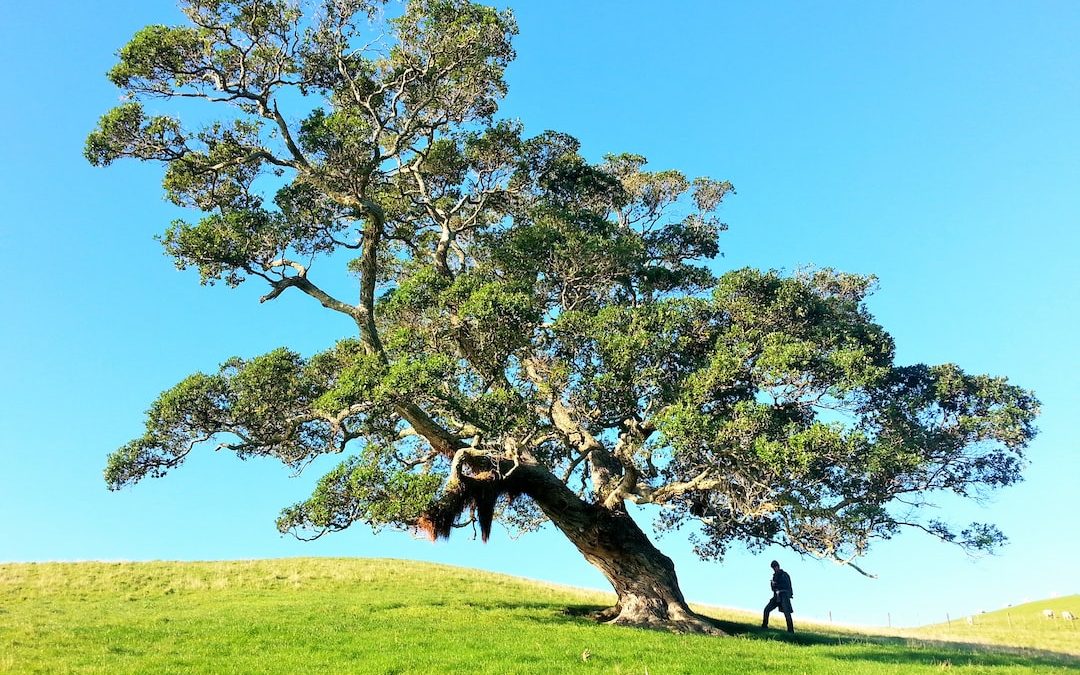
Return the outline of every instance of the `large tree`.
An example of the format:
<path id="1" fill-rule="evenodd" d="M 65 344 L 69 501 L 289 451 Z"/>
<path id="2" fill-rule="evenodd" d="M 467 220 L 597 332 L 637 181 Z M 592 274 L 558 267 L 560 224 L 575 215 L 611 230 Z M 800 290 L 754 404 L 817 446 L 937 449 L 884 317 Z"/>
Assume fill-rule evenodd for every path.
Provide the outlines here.
<path id="1" fill-rule="evenodd" d="M 285 0 L 184 0 L 189 26 L 147 26 L 122 48 L 109 76 L 128 100 L 105 115 L 87 141 L 86 157 L 97 166 L 125 157 L 162 162 L 167 197 L 196 216 L 172 223 L 159 239 L 179 268 L 196 268 L 203 284 L 266 283 L 265 302 L 295 291 L 354 321 L 357 330 L 323 352 L 305 357 L 284 347 L 254 358 L 230 358 L 217 372 L 193 374 L 159 396 L 148 412 L 145 434 L 110 455 L 104 477 L 113 490 L 176 467 L 196 448 L 218 446 L 245 458 L 266 455 L 299 470 L 324 454 L 342 454 L 344 461 L 319 481 L 310 499 L 283 510 L 277 527 L 307 538 L 360 523 L 416 529 L 438 538 L 471 521 L 486 540 L 494 520 L 531 530 L 550 520 L 614 586 L 619 603 L 601 615 L 613 622 L 712 631 L 685 603 L 671 560 L 656 549 L 628 512 L 627 503 L 658 505 L 661 529 L 689 524 L 700 556 L 720 559 L 730 543 L 785 546 L 800 553 L 850 563 L 872 543 L 910 526 L 966 547 L 989 548 L 1003 538 L 993 525 L 958 528 L 923 517 L 928 498 L 946 491 L 969 497 L 1018 481 L 1038 402 L 1002 378 L 967 375 L 955 366 L 896 365 L 892 340 L 863 304 L 874 279 L 824 270 L 788 276 L 745 268 L 715 277 L 707 263 L 718 254 L 718 207 L 733 188 L 726 182 L 646 169 L 644 157 L 621 153 L 590 164 L 573 137 L 552 131 L 527 138 L 520 124 L 495 117 L 516 30 L 512 14 L 458 0 L 412 0 L 388 20 L 376 0 L 325 0 L 306 11 Z M 216 119 L 195 128 L 175 117 L 148 115 L 141 102 L 188 98 L 213 104 L 204 109 L 176 106 L 196 120 L 217 109 Z M 311 274 L 316 262 L 338 264 L 355 276 L 355 295 L 334 297 Z"/>

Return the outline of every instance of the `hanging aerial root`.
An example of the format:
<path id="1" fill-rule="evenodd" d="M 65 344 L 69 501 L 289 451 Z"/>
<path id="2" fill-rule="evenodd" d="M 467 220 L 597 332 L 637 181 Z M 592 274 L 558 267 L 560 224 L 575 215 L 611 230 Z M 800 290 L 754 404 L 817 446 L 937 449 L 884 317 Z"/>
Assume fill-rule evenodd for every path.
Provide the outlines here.
<path id="1" fill-rule="evenodd" d="M 471 498 L 462 484 L 458 483 L 445 491 L 439 499 L 420 516 L 415 525 L 416 529 L 426 534 L 430 540 L 445 539 L 449 537 L 450 533 L 459 517 L 471 503 Z"/>
<path id="2" fill-rule="evenodd" d="M 448 538 L 452 530 L 466 511 L 469 510 L 479 525 L 482 539 L 485 543 L 489 539 L 494 517 L 495 508 L 499 497 L 506 495 L 511 502 L 523 492 L 513 479 L 499 478 L 492 472 L 469 476 L 461 476 L 449 484 L 443 494 L 415 523 L 416 530 L 423 532 L 432 540 Z"/>

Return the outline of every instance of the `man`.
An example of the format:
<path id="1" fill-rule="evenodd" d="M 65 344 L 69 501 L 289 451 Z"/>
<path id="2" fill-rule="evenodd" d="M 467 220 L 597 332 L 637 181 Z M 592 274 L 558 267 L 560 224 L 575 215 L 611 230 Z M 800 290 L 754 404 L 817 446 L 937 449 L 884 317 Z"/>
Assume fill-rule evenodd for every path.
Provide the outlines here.
<path id="1" fill-rule="evenodd" d="M 778 608 L 784 614 L 788 633 L 794 633 L 792 616 L 793 611 L 791 601 L 793 594 L 791 579 L 787 572 L 782 570 L 779 563 L 775 560 L 770 563 L 773 570 L 771 585 L 773 596 L 764 609 L 762 628 L 768 628 L 770 611 Z"/>

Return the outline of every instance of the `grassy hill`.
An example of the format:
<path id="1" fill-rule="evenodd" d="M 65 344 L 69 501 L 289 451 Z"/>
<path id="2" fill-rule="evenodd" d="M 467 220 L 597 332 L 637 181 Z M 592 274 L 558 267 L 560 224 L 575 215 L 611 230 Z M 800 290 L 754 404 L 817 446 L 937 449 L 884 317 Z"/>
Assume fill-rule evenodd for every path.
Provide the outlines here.
<path id="1" fill-rule="evenodd" d="M 970 617 L 960 617 L 948 623 L 928 626 L 905 632 L 910 636 L 933 639 L 1034 648 L 1059 652 L 1066 652 L 1080 656 L 1080 620 L 1066 621 L 1060 618 L 1061 612 L 1067 610 L 1075 616 L 1080 616 L 1080 594 L 1028 603 L 992 612 L 976 614 Z M 1043 616 L 1044 609 L 1054 610 L 1055 618 L 1051 620 Z"/>
<path id="2" fill-rule="evenodd" d="M 597 625 L 580 614 L 611 602 L 609 596 L 465 569 L 395 560 L 337 559 L 291 559 L 204 563 L 57 563 L 0 565 L 0 672 L 171 672 L 548 673 L 555 672 L 648 673 L 878 673 L 959 671 L 970 673 L 1076 672 L 1080 659 L 1059 653 L 991 651 L 955 644 L 917 642 L 902 638 L 814 628 L 787 639 L 783 632 L 758 630 L 754 614 L 712 613 L 733 638 L 682 635 Z M 1080 653 L 1078 638 L 1054 643 L 1058 651 Z M 931 630 L 924 638 L 944 638 Z"/>

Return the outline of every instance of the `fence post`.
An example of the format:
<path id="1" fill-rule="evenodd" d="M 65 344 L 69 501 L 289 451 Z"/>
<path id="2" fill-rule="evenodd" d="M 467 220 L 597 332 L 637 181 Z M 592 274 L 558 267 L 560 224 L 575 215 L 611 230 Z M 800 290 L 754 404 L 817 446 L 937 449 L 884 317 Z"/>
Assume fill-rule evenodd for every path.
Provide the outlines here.
<path id="1" fill-rule="evenodd" d="M 950 626 L 951 626 L 951 620 L 948 613 L 946 613 L 947 624 Z"/>
<path id="2" fill-rule="evenodd" d="M 891 613 L 887 613 L 888 628 L 889 626 L 891 629 Z"/>

